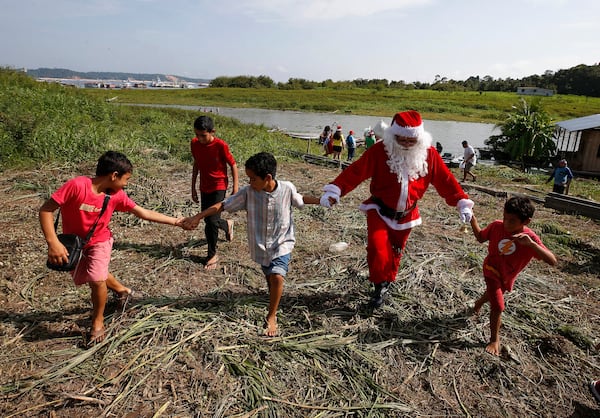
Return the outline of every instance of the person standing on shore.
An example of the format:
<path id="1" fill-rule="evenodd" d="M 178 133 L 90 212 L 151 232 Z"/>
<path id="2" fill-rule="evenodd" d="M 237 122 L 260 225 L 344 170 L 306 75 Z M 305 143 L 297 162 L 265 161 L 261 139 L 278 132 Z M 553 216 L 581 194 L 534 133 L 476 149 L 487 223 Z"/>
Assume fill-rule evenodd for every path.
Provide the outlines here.
<path id="1" fill-rule="evenodd" d="M 464 149 L 463 162 L 462 161 L 463 167 L 463 182 L 466 181 L 468 174 L 472 177 L 473 181 L 476 181 L 476 177 L 471 171 L 472 167 L 474 167 L 476 163 L 476 156 L 474 148 L 467 143 L 469 142 L 465 140 L 461 142 Z"/>
<path id="2" fill-rule="evenodd" d="M 356 141 L 354 137 L 354 131 L 350 130 L 346 139 L 346 143 L 348 151 L 348 154 L 347 161 L 351 162 L 354 158 L 356 147 Z"/>
<path id="3" fill-rule="evenodd" d="M 457 207 L 461 218 L 465 222 L 470 222 L 473 204 L 432 145 L 431 135 L 425 131 L 419 112 L 412 110 L 396 113 L 391 124 L 383 133 L 383 140 L 376 143 L 364 152 L 361 157 L 345 169 L 329 184 L 323 187 L 324 193 L 320 200 L 321 205 L 329 208 L 364 181 L 370 179 L 370 197 L 358 207 L 367 215 L 367 259 L 369 270 L 369 281 L 375 285 L 369 305 L 374 309 L 381 306 L 391 283 L 395 281 L 403 252 L 412 228 L 422 223 L 417 204 L 431 183 L 448 205 Z"/>
<path id="4" fill-rule="evenodd" d="M 567 165 L 567 161 L 565 159 L 561 159 L 558 164 L 558 167 L 555 167 L 550 176 L 546 182 L 547 183 L 554 179 L 553 193 L 568 194 L 570 184 L 574 176 L 571 170 Z"/>
<path id="5" fill-rule="evenodd" d="M 342 127 L 338 125 L 336 130 L 333 135 L 331 140 L 332 142 L 333 155 L 333 159 L 341 160 L 341 152 L 343 152 L 345 139 L 342 133 Z"/>

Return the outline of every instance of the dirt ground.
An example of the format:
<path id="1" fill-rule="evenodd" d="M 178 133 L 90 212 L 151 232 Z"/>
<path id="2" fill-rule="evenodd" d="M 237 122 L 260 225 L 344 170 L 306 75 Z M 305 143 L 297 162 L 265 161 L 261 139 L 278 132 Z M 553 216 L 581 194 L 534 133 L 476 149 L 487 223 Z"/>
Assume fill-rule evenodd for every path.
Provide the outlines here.
<path id="1" fill-rule="evenodd" d="M 279 314 L 280 336 L 269 340 L 260 335 L 268 301 L 266 285 L 259 267 L 248 256 L 244 213 L 223 214 L 236 222 L 233 242 L 219 241 L 220 269 L 209 272 L 202 267 L 206 250 L 202 227 L 194 231 L 143 222 L 128 214 L 114 214 L 111 226 L 116 240 L 110 269 L 122 282 L 136 290 L 139 297 L 123 312 L 116 312 L 114 301 L 108 305 L 106 323 L 110 335 L 103 343 L 87 349 L 84 343 L 90 315 L 89 288 L 74 286 L 68 274 L 49 271 L 45 266 L 46 245 L 39 227 L 38 210 L 44 199 L 69 177 L 86 173 L 84 168 L 49 167 L 45 170 L 4 172 L 0 178 L 0 230 L 0 417 L 109 417 L 342 417 L 351 416 L 582 417 L 600 416 L 600 408 L 589 394 L 588 381 L 600 378 L 600 351 L 593 348 L 600 340 L 600 223 L 583 217 L 559 214 L 538 204 L 532 227 L 560 260 L 557 268 L 535 260 L 518 278 L 513 292 L 508 295 L 501 333 L 504 355 L 498 358 L 483 352 L 489 337 L 488 307 L 476 318 L 468 310 L 485 288 L 480 269 L 487 247 L 461 231 L 456 210 L 446 206 L 432 187 L 419 205 L 424 224 L 413 230 L 398 276 L 383 309 L 371 313 L 365 306 L 370 288 L 365 257 L 365 219 L 356 206 L 369 195 L 367 183 L 351 193 L 332 212 L 313 205 L 295 213 L 297 240 Z M 189 196 L 190 167 L 166 163 L 158 171 L 135 171 L 128 192 L 139 205 L 177 216 L 193 214 L 198 209 Z M 319 195 L 321 187 L 336 175 L 336 169 L 285 161 L 280 163 L 278 178 L 293 181 L 301 193 Z M 482 226 L 500 217 L 503 199 L 466 187 L 476 204 L 475 211 Z M 478 178 L 478 184 L 520 191 L 518 187 Z M 350 245 L 344 253 L 330 253 L 329 245 L 342 240 Z"/>

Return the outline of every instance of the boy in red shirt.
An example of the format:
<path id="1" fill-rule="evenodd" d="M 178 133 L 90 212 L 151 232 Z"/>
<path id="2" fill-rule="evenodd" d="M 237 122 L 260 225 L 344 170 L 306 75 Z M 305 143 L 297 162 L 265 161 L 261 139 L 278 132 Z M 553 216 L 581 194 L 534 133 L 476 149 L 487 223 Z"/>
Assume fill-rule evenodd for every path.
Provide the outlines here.
<path id="1" fill-rule="evenodd" d="M 544 246 L 540 239 L 532 230 L 527 227 L 533 216 L 535 209 L 531 200 L 525 197 L 516 196 L 507 200 L 504 206 L 503 220 L 496 220 L 481 230 L 474 215 L 470 221 L 474 236 L 481 243 L 488 241 L 488 253 L 483 264 L 483 272 L 486 284 L 486 291 L 476 302 L 473 309 L 474 314 L 479 314 L 481 308 L 486 302 L 490 302 L 490 341 L 486 348 L 487 353 L 499 356 L 500 352 L 500 342 L 499 333 L 501 322 L 501 315 L 505 307 L 503 293 L 512 291 L 516 277 L 527 265 L 532 258 L 540 259 L 552 266 L 557 265 L 557 260 L 554 254 Z"/>
<path id="2" fill-rule="evenodd" d="M 183 218 L 178 219 L 138 206 L 123 190 L 132 174 L 133 166 L 126 156 L 118 152 L 108 151 L 99 158 L 95 177 L 80 176 L 67 181 L 43 204 L 39 211 L 40 224 L 48 246 L 48 261 L 57 264 L 63 264 L 68 261 L 68 251 L 58 239 L 54 226 L 53 212 L 60 208 L 62 215 L 62 231 L 66 234 L 75 234 L 84 239 L 97 220 L 97 224 L 92 236 L 83 249 L 83 255 L 74 270 L 70 272 L 76 285 L 88 284 L 91 290 L 92 307 L 92 323 L 87 344 L 100 342 L 105 339 L 104 312 L 109 289 L 115 293 L 123 309 L 133 291 L 119 282 L 109 270 L 109 265 L 113 241 L 113 237 L 108 225 L 114 211 L 129 212 L 142 219 L 154 222 L 183 227 Z M 104 213 L 99 217 L 106 195 L 110 196 Z"/>
<path id="3" fill-rule="evenodd" d="M 228 184 L 227 166 L 231 168 L 232 180 L 232 195 L 238 191 L 238 169 L 234 158 L 229 149 L 228 145 L 221 139 L 215 136 L 214 122 L 209 116 L 199 116 L 194 123 L 194 129 L 196 136 L 191 141 L 191 152 L 194 160 L 192 178 L 192 198 L 194 202 L 199 203 L 196 184 L 198 175 L 200 179 L 200 202 L 202 211 L 224 200 Z M 233 233 L 233 221 L 221 219 L 220 212 L 205 218 L 205 234 L 208 248 L 205 269 L 212 270 L 217 268 L 219 259 L 217 254 L 218 229 L 223 229 L 226 234 L 226 240 L 231 241 Z"/>

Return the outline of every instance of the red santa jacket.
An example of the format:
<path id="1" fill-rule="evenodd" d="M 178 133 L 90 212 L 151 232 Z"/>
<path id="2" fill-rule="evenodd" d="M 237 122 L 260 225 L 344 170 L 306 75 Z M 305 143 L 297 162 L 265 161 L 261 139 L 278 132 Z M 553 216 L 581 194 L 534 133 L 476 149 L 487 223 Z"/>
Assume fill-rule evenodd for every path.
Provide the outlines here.
<path id="1" fill-rule="evenodd" d="M 438 152 L 432 146 L 428 150 L 427 162 L 428 168 L 428 175 L 412 180 L 401 181 L 397 174 L 391 171 L 387 163 L 388 157 L 383 142 L 378 142 L 367 150 L 360 158 L 340 173 L 332 183 L 340 189 L 342 196 L 346 195 L 366 179 L 371 178 L 370 188 L 371 196 L 361 204 L 360 209 L 364 211 L 376 209 L 383 220 L 392 228 L 398 230 L 408 229 L 421 224 L 421 220 L 417 204 L 431 184 L 435 187 L 439 195 L 444 198 L 447 204 L 454 207 L 460 199 L 468 199 L 468 195 L 464 192 L 454 176 L 445 165 Z M 406 215 L 396 219 L 383 215 L 379 205 L 376 200 L 395 211 L 401 212 L 406 211 Z"/>

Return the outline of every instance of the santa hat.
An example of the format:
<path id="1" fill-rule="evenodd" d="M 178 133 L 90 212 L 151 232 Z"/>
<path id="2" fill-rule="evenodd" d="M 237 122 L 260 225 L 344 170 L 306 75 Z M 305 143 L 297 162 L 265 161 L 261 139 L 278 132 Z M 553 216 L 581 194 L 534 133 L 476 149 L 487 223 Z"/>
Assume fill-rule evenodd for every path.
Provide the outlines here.
<path id="1" fill-rule="evenodd" d="M 351 129 L 349 132 L 349 135 L 353 135 L 354 133 L 353 129 L 352 131 Z"/>
<path id="2" fill-rule="evenodd" d="M 338 125 L 336 129 L 338 131 L 342 131 L 342 126 L 340 125 Z"/>
<path id="3" fill-rule="evenodd" d="M 409 111 L 399 112 L 395 115 L 389 128 L 390 132 L 397 136 L 413 138 L 418 138 L 424 131 L 423 123 L 420 115 L 417 111 L 411 110 Z"/>

